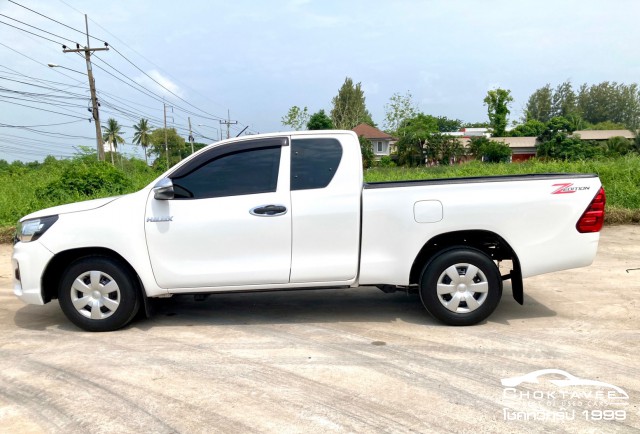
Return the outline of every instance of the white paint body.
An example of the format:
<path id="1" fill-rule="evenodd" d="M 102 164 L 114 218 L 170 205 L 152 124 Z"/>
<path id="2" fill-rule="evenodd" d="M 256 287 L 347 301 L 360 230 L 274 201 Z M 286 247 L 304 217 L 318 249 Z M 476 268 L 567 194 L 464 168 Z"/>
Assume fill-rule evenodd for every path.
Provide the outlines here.
<path id="1" fill-rule="evenodd" d="M 14 293 L 27 303 L 44 304 L 41 277 L 48 263 L 57 255 L 74 249 L 101 248 L 115 252 L 129 263 L 138 276 L 148 297 L 166 296 L 170 294 L 369 285 L 373 284 L 408 285 L 411 267 L 423 246 L 436 236 L 456 231 L 479 230 L 495 233 L 509 244 L 518 257 L 524 277 L 589 265 L 595 257 L 600 233 L 579 233 L 574 226 L 601 186 L 598 177 L 503 181 L 487 178 L 481 182 L 458 182 L 378 188 L 364 188 L 359 142 L 354 133 L 345 131 L 317 131 L 270 134 L 227 140 L 203 149 L 192 157 L 242 141 L 268 137 L 305 138 L 335 138 L 342 144 L 343 155 L 335 174 L 328 186 L 322 189 L 290 191 L 290 146 L 282 146 L 276 192 L 194 200 L 158 200 L 154 198 L 154 185 L 187 163 L 189 158 L 168 171 L 144 189 L 129 195 L 50 208 L 26 216 L 22 220 L 57 214 L 60 218 L 37 241 L 15 244 L 12 260 L 15 268 L 19 267 L 21 279 L 15 281 Z M 273 203 L 285 205 L 287 213 L 274 217 L 259 217 L 248 212 L 255 207 Z M 555 184 L 572 182 L 586 188 L 571 194 L 553 194 Z M 153 221 L 171 216 L 171 221 Z"/>

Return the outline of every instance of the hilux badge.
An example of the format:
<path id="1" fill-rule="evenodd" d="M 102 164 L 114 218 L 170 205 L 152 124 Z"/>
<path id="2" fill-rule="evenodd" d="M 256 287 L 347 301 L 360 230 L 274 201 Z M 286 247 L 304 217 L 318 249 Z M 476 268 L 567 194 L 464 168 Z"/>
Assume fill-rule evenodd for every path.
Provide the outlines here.
<path id="1" fill-rule="evenodd" d="M 146 222 L 168 222 L 173 221 L 173 216 L 167 216 L 163 217 L 147 217 Z"/>

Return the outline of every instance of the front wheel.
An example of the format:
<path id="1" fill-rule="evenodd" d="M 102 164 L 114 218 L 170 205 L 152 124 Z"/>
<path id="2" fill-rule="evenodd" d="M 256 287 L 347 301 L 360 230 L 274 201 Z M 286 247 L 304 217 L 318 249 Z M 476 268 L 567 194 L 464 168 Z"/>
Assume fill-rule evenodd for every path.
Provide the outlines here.
<path id="1" fill-rule="evenodd" d="M 130 322 L 138 311 L 140 306 L 140 298 L 135 278 L 125 265 L 111 258 L 100 256 L 92 256 L 79 259 L 71 264 L 67 269 L 64 274 L 59 287 L 58 295 L 60 306 L 69 320 L 82 329 L 89 331 L 112 331 L 123 327 Z"/>
<path id="2" fill-rule="evenodd" d="M 476 249 L 465 247 L 457 247 L 442 252 L 429 262 L 423 270 L 420 282 L 420 296 L 423 304 L 430 314 L 439 320 L 447 324 L 461 326 L 475 324 L 487 318 L 496 309 L 502 294 L 502 281 L 498 268 L 491 258 L 481 251 Z"/>

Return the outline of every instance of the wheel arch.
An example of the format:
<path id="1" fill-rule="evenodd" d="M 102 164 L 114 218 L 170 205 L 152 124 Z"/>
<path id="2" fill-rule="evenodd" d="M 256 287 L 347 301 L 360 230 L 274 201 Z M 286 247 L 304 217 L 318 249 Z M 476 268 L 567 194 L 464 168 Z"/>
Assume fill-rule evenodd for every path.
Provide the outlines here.
<path id="1" fill-rule="evenodd" d="M 410 270 L 410 284 L 418 284 L 420 279 L 421 272 L 428 262 L 439 253 L 453 246 L 465 246 L 472 247 L 485 253 L 493 260 L 511 260 L 513 264 L 513 269 L 509 275 L 503 277 L 503 279 L 512 279 L 512 286 L 513 296 L 516 301 L 521 304 L 523 303 L 523 288 L 520 264 L 517 254 L 507 241 L 499 235 L 493 232 L 484 230 L 466 230 L 464 231 L 455 231 L 440 234 L 430 239 L 421 249 L 415 259 Z"/>
<path id="2" fill-rule="evenodd" d="M 94 247 L 82 248 L 72 249 L 60 252 L 53 257 L 49 262 L 42 276 L 41 283 L 43 300 L 46 303 L 58 297 L 58 286 L 63 276 L 64 272 L 71 263 L 81 258 L 93 256 L 102 256 L 117 260 L 120 263 L 136 278 L 137 283 L 137 289 L 142 300 L 144 300 L 146 306 L 146 294 L 141 280 L 137 272 L 126 259 L 116 252 L 108 248 Z"/>

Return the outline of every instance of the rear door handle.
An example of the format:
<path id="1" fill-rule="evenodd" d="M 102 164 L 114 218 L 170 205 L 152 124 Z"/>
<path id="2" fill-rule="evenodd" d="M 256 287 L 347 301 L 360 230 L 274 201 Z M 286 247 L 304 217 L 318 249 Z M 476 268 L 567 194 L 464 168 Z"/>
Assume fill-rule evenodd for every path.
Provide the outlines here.
<path id="1" fill-rule="evenodd" d="M 282 205 L 261 205 L 250 210 L 250 214 L 257 216 L 265 217 L 270 216 L 276 216 L 283 215 L 287 213 L 287 208 Z"/>

